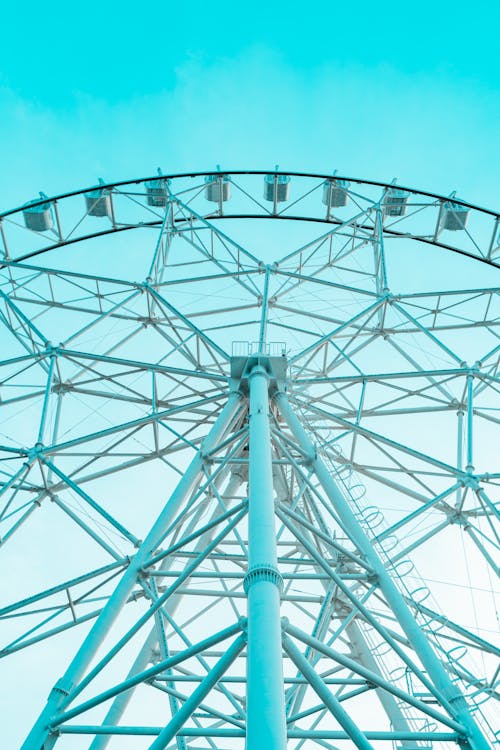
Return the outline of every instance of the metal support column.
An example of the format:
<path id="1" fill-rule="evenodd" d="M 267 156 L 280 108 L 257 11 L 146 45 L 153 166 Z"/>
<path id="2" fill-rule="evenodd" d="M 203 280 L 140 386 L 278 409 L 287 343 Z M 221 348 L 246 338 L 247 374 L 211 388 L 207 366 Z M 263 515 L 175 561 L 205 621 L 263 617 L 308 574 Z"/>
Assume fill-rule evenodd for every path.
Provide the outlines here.
<path id="1" fill-rule="evenodd" d="M 158 644 L 158 635 L 156 626 L 154 626 L 149 633 L 128 674 L 127 679 L 133 678 L 138 673 L 142 672 L 147 666 L 151 659 L 152 653 Z M 106 725 L 113 725 L 118 724 L 132 697 L 133 689 L 121 692 L 115 699 L 109 709 L 102 723 Z M 240 488 L 242 481 L 242 467 L 233 471 L 224 495 L 228 508 L 233 504 L 233 496 Z M 105 750 L 112 736 L 103 734 L 95 737 L 88 750 Z M 201 552 L 213 538 L 214 530 L 210 529 L 201 536 L 194 548 L 194 552 Z M 174 615 L 183 595 L 175 593 L 166 606 L 170 615 Z M 166 558 L 161 566 L 162 571 L 168 572 L 175 558 Z M 210 520 L 215 519 L 221 508 L 215 507 Z"/>
<path id="2" fill-rule="evenodd" d="M 357 658 L 363 665 L 372 671 L 382 676 L 379 666 L 365 640 L 364 634 L 355 619 L 346 626 L 346 631 L 350 641 L 356 652 Z M 396 731 L 403 732 L 409 732 L 410 728 L 407 719 L 394 696 L 390 693 L 378 687 L 375 691 L 382 706 L 391 723 L 392 728 Z M 401 746 L 414 748 L 414 743 L 402 740 Z"/>
<path id="3" fill-rule="evenodd" d="M 178 511 L 184 499 L 189 495 L 202 473 L 204 452 L 214 448 L 231 423 L 239 407 L 241 396 L 233 391 L 230 395 L 226 405 L 168 501 L 122 577 L 119 583 L 63 676 L 56 684 L 49 695 L 46 705 L 20 750 L 42 750 L 48 735 L 51 717 L 70 702 L 72 688 L 76 685 L 87 669 L 99 647 L 111 628 L 122 607 L 126 602 L 144 563 L 156 549 L 169 524 Z"/>
<path id="4" fill-rule="evenodd" d="M 289 637 L 285 634 L 284 641 L 284 646 L 287 652 L 299 670 L 309 683 L 325 706 L 335 718 L 359 750 L 374 750 L 373 747 L 366 737 L 342 706 L 340 702 L 332 692 L 330 691 L 309 662 L 300 651 Z"/>
<path id="5" fill-rule="evenodd" d="M 291 407 L 285 394 L 281 392 L 276 395 L 276 402 L 281 413 L 302 449 L 306 451 L 319 481 L 341 519 L 345 529 L 378 578 L 380 588 L 398 620 L 408 639 L 442 697 L 442 703 L 455 719 L 464 727 L 471 747 L 475 750 L 490 750 L 489 745 L 470 713 L 465 699 L 459 690 L 451 681 L 447 673 L 409 609 L 401 594 L 356 518 L 348 503 L 323 462 L 319 457 L 313 444 Z"/>
<path id="6" fill-rule="evenodd" d="M 231 645 L 217 663 L 204 678 L 200 684 L 185 702 L 180 710 L 173 716 L 171 720 L 149 747 L 149 750 L 164 750 L 194 711 L 231 665 L 243 648 L 245 644 L 245 638 L 241 634 Z"/>
<path id="7" fill-rule="evenodd" d="M 247 708 L 247 750 L 286 750 L 286 723 L 282 655 L 282 638 L 280 614 L 280 599 L 282 580 L 277 567 L 276 536 L 273 492 L 272 461 L 269 414 L 268 372 L 259 364 L 254 366 L 249 376 L 250 399 L 249 422 L 249 484 L 248 545 L 249 566 L 245 581 L 248 603 Z"/>

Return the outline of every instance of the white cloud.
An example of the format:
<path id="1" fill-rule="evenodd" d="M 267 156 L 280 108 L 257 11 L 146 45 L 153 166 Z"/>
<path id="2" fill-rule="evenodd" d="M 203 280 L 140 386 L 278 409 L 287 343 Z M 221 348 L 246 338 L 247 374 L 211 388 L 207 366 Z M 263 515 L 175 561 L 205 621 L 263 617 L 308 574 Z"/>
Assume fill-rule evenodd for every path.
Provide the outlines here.
<path id="1" fill-rule="evenodd" d="M 288 63 L 271 48 L 253 46 L 234 57 L 221 57 L 209 65 L 195 55 L 176 70 L 176 85 L 171 89 L 113 104 L 80 93 L 66 111 L 45 108 L 37 102 L 23 100 L 7 88 L 0 89 L 1 133 L 4 154 L 0 185 L 0 205 L 6 208 L 30 198 L 41 189 L 53 193 L 94 182 L 100 175 L 110 180 L 149 174 L 160 164 L 166 172 L 213 168 L 217 162 L 227 168 L 272 168 L 277 161 L 285 169 L 334 170 L 374 179 L 398 176 L 401 182 L 446 193 L 457 187 L 462 196 L 490 205 L 496 202 L 495 188 L 500 162 L 495 144 L 500 95 L 468 80 L 459 86 L 445 70 L 439 77 L 405 75 L 388 67 L 320 66 L 306 73 Z"/>

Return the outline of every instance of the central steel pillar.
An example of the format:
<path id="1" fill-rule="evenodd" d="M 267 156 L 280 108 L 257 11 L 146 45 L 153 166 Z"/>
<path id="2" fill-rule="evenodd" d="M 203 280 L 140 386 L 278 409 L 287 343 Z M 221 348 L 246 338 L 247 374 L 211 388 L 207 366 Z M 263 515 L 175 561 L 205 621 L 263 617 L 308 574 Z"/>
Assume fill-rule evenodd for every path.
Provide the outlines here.
<path id="1" fill-rule="evenodd" d="M 269 421 L 269 376 L 262 364 L 256 364 L 249 374 L 249 481 L 248 552 L 249 566 L 245 581 L 248 603 L 247 694 L 247 725 L 246 750 L 285 750 L 287 738 L 282 657 L 282 635 L 280 615 L 280 604 L 282 579 L 277 567 L 277 561 L 270 426 Z"/>

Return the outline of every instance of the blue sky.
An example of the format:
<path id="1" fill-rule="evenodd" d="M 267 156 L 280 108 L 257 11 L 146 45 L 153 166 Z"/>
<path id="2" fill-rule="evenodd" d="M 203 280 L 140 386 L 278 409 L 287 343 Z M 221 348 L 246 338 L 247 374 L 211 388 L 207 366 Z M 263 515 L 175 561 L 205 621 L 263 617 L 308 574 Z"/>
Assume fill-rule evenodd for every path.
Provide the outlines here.
<path id="1" fill-rule="evenodd" d="M 447 193 L 456 188 L 462 197 L 490 206 L 498 206 L 500 107 L 498 44 L 498 2 L 412 3 L 274 3 L 170 3 L 153 1 L 140 10 L 137 4 L 89 1 L 76 7 L 58 1 L 45 5 L 28 1 L 19 10 L 11 4 L 2 11 L 2 43 L 0 51 L 0 133 L 3 149 L 0 177 L 0 208 L 24 202 L 42 190 L 50 194 L 95 182 L 98 176 L 111 180 L 151 174 L 160 164 L 165 172 L 201 168 L 274 168 L 333 171 L 369 178 L 390 179 L 396 175 L 402 183 Z"/>
<path id="2" fill-rule="evenodd" d="M 500 10 L 499 0 L 395 2 L 264 2 L 158 2 L 138 3 L 88 0 L 84 3 L 25 1 L 22 6 L 9 3 L 2 8 L 0 54 L 0 211 L 35 198 L 41 189 L 49 195 L 95 183 L 100 176 L 110 181 L 154 174 L 160 164 L 165 173 L 201 169 L 273 169 L 276 162 L 283 169 L 339 173 L 369 179 L 389 180 L 397 176 L 402 184 L 446 194 L 456 189 L 460 197 L 496 209 L 500 203 L 500 64 L 498 55 Z"/>

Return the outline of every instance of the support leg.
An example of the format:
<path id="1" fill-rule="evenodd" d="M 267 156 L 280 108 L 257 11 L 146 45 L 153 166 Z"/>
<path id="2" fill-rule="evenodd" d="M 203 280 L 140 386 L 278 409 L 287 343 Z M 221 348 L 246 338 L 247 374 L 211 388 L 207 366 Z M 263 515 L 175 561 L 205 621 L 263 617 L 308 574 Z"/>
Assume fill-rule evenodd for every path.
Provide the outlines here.
<path id="1" fill-rule="evenodd" d="M 470 746 L 475 750 L 490 750 L 489 745 L 470 713 L 465 699 L 458 689 L 451 681 L 447 673 L 415 619 L 401 594 L 356 518 L 348 503 L 321 459 L 303 427 L 291 407 L 285 394 L 281 392 L 275 397 L 279 410 L 302 449 L 309 454 L 316 476 L 340 517 L 345 528 L 358 549 L 377 576 L 380 588 L 397 618 L 408 639 L 442 697 L 443 704 L 451 714 L 466 730 Z"/>
<path id="2" fill-rule="evenodd" d="M 67 705 L 70 699 L 73 686 L 79 681 L 87 669 L 102 642 L 110 630 L 119 613 L 126 602 L 143 564 L 157 547 L 171 520 L 178 511 L 183 501 L 192 489 L 201 475 L 203 467 L 203 450 L 209 450 L 215 446 L 232 421 L 238 409 L 240 402 L 239 394 L 231 393 L 227 403 L 203 444 L 202 448 L 196 455 L 125 572 L 115 590 L 75 656 L 63 677 L 56 683 L 49 696 L 46 705 L 20 750 L 43 750 L 48 734 L 48 727 L 51 717 Z"/>
<path id="3" fill-rule="evenodd" d="M 158 643 L 157 628 L 153 627 L 148 635 L 127 676 L 129 678 L 144 670 L 151 659 L 151 655 Z M 133 689 L 119 694 L 113 702 L 102 723 L 106 725 L 113 725 L 118 724 L 132 697 Z M 224 497 L 229 508 L 232 503 L 232 498 L 237 492 L 243 480 L 242 476 L 238 471 L 234 471 L 224 493 Z M 89 750 L 104 750 L 107 746 L 111 737 L 110 735 L 98 735 L 91 744 Z M 199 553 L 211 540 L 215 531 L 212 529 L 201 536 L 194 549 Z M 174 594 L 168 604 L 168 614 L 174 614 L 181 599 L 180 594 Z M 162 567 L 166 572 L 171 566 L 171 560 L 166 558 Z M 212 516 L 212 521 L 220 512 L 220 507 L 215 507 Z"/>
<path id="4" fill-rule="evenodd" d="M 249 519 L 248 542 L 249 568 L 245 580 L 248 602 L 247 720 L 247 750 L 286 750 L 286 725 L 282 655 L 280 608 L 280 591 L 283 582 L 277 568 L 276 537 L 273 491 L 272 460 L 269 415 L 268 375 L 264 368 L 257 364 L 249 376 L 250 387 L 249 496 Z"/>

